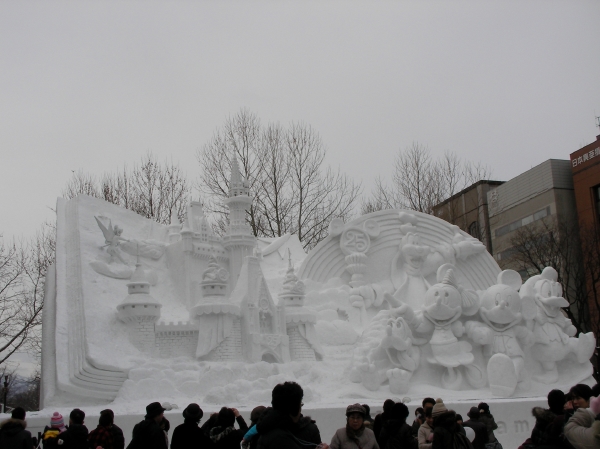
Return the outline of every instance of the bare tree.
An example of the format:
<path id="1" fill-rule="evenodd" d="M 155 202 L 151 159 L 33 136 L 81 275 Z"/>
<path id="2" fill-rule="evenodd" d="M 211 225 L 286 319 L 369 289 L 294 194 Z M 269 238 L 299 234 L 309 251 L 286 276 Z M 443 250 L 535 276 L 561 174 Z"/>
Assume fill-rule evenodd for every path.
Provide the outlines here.
<path id="1" fill-rule="evenodd" d="M 318 133 L 307 124 L 297 123 L 285 128 L 278 124 L 261 125 L 258 117 L 245 109 L 234 116 L 228 118 L 224 126 L 216 131 L 213 137 L 197 154 L 201 169 L 199 188 L 206 199 L 206 209 L 213 217 L 216 223 L 217 232 L 223 232 L 226 226 L 228 210 L 222 201 L 228 193 L 231 162 L 234 155 L 240 162 L 243 176 L 247 179 L 254 199 L 248 214 L 248 221 L 255 236 L 276 237 L 288 233 L 296 233 L 305 248 L 311 248 L 326 236 L 329 222 L 336 217 L 347 218 L 351 215 L 361 187 L 339 171 L 324 166 L 326 151 Z"/>
<path id="2" fill-rule="evenodd" d="M 376 179 L 374 193 L 363 203 L 362 212 L 397 208 L 408 209 L 430 214 L 433 212 L 433 207 L 473 183 L 490 176 L 490 170 L 483 165 L 461 160 L 457 155 L 451 152 L 447 152 L 439 159 L 434 159 L 427 147 L 415 142 L 407 149 L 398 153 L 395 160 L 392 176 L 392 182 L 390 186 L 380 177 Z"/>
<path id="3" fill-rule="evenodd" d="M 63 196 L 68 199 L 83 194 L 93 196 L 134 211 L 139 214 L 163 224 L 168 224 L 173 210 L 182 219 L 191 189 L 185 176 L 177 165 L 167 161 L 160 163 L 150 152 L 141 160 L 140 164 L 135 166 L 130 170 L 126 167 L 113 173 L 106 173 L 98 180 L 92 176 L 81 171 L 75 172 L 63 192 Z"/>
<path id="4" fill-rule="evenodd" d="M 39 356 L 41 348 L 41 313 L 43 306 L 43 290 L 47 269 L 54 257 L 54 228 L 45 224 L 41 231 L 29 242 L 21 244 L 7 244 L 0 239 L 0 365 L 4 364 L 16 351 L 26 351 Z"/>
<path id="5" fill-rule="evenodd" d="M 564 309 L 567 315 L 572 321 L 578 332 L 587 332 L 591 330 L 587 294 L 585 269 L 582 260 L 581 244 L 579 238 L 579 228 L 576 222 L 565 220 L 558 221 L 551 217 L 547 217 L 522 227 L 515 231 L 511 240 L 510 258 L 508 258 L 508 265 L 501 268 L 512 268 L 521 272 L 526 272 L 528 276 L 540 274 L 545 267 L 552 266 L 558 271 L 558 281 L 562 284 L 565 298 L 569 303 L 569 307 Z M 595 267 L 600 270 L 600 264 Z"/>

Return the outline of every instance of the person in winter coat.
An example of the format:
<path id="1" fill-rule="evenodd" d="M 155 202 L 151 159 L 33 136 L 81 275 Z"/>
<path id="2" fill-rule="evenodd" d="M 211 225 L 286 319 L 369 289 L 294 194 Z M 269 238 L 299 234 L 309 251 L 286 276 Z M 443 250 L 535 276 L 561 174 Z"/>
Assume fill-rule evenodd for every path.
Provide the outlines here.
<path id="1" fill-rule="evenodd" d="M 256 406 L 252 411 L 250 417 L 250 427 L 243 440 L 242 441 L 242 449 L 256 449 L 258 445 L 258 434 L 256 430 L 256 425 L 260 420 L 263 414 L 268 408 L 264 406 Z"/>
<path id="2" fill-rule="evenodd" d="M 210 438 L 213 443 L 215 448 L 220 449 L 239 449 L 243 438 L 248 429 L 248 426 L 243 418 L 235 408 L 231 409 L 226 407 L 223 407 L 218 414 L 216 425 L 210 431 Z M 234 424 L 237 421 L 239 429 L 235 429 Z"/>
<path id="3" fill-rule="evenodd" d="M 486 425 L 480 421 L 480 413 L 478 407 L 471 407 L 467 415 L 470 419 L 463 423 L 463 427 L 469 427 L 473 430 L 475 434 L 475 438 L 471 441 L 474 449 L 485 449 L 486 445 L 488 442 L 488 433 Z"/>
<path id="4" fill-rule="evenodd" d="M 379 449 L 380 447 L 377 442 L 374 434 L 372 430 L 365 427 L 364 420 L 366 413 L 364 407 L 360 404 L 354 404 L 348 406 L 346 410 L 346 426 L 337 430 L 332 439 L 329 447 L 332 449 Z"/>
<path id="5" fill-rule="evenodd" d="M 124 437 L 122 429 L 114 424 L 114 414 L 111 409 L 101 410 L 97 428 L 91 431 L 88 436 L 88 440 L 90 449 L 95 449 L 98 447 L 105 449 L 124 449 Z"/>
<path id="6" fill-rule="evenodd" d="M 575 411 L 580 408 L 589 408 L 589 401 L 593 394 L 592 392 L 592 388 L 585 384 L 578 384 L 570 388 L 570 392 L 572 404 Z"/>
<path id="7" fill-rule="evenodd" d="M 71 411 L 69 418 L 69 425 L 66 431 L 60 434 L 58 440 L 58 445 L 63 449 L 88 449 L 89 447 L 87 438 L 89 433 L 87 427 L 84 425 L 85 413 L 81 410 L 77 408 Z"/>
<path id="8" fill-rule="evenodd" d="M 425 411 L 422 407 L 418 407 L 415 411 L 415 418 L 412 424 L 412 432 L 413 436 L 417 437 L 419 428 L 425 421 Z"/>
<path id="9" fill-rule="evenodd" d="M 364 421 L 365 427 L 370 428 L 372 431 L 373 427 L 374 421 L 370 413 L 370 406 L 367 404 L 362 404 L 362 405 L 366 412 L 365 419 Z"/>
<path id="10" fill-rule="evenodd" d="M 532 414 L 535 418 L 536 422 L 530 437 L 523 444 L 519 449 L 522 449 L 534 447 L 564 449 L 570 449 L 568 443 L 564 442 L 564 437 L 562 436 L 565 423 L 565 414 L 564 410 L 565 398 L 565 394 L 560 390 L 551 390 L 547 397 L 549 408 L 535 407 L 532 410 Z"/>
<path id="11" fill-rule="evenodd" d="M 433 434 L 432 449 L 473 449 L 471 443 L 461 431 L 460 427 L 456 421 L 456 414 L 453 410 L 448 410 L 442 400 L 438 398 L 432 410 L 433 424 Z"/>
<path id="12" fill-rule="evenodd" d="M 33 441 L 30 432 L 26 430 L 27 424 L 25 419 L 26 413 L 24 409 L 20 407 L 16 407 L 11 413 L 11 418 L 0 423 L 0 448 L 5 449 L 33 449 L 34 447 Z"/>
<path id="13" fill-rule="evenodd" d="M 488 432 L 488 443 L 493 443 L 497 442 L 494 432 L 498 427 L 493 416 L 490 412 L 490 409 L 488 404 L 484 402 L 480 402 L 477 408 L 479 409 L 480 415 L 479 421 L 485 424 Z"/>
<path id="14" fill-rule="evenodd" d="M 379 436 L 384 422 L 389 418 L 392 408 L 395 403 L 392 399 L 386 399 L 383 404 L 383 412 L 376 415 L 373 426 L 373 430 L 376 438 L 379 443 Z"/>
<path id="15" fill-rule="evenodd" d="M 395 404 L 392 408 L 390 419 L 385 422 L 379 437 L 379 442 L 381 449 L 417 449 L 418 445 L 417 440 L 413 435 L 411 426 L 405 422 L 409 414 L 407 406 L 400 402 Z"/>
<path id="16" fill-rule="evenodd" d="M 58 412 L 54 412 L 51 418 L 50 422 L 50 426 L 45 427 L 41 437 L 43 449 L 58 449 L 58 438 L 61 433 L 66 431 L 66 428 L 64 424 L 64 419 L 62 415 Z"/>
<path id="17" fill-rule="evenodd" d="M 576 449 L 596 449 L 600 447 L 600 397 L 592 397 L 587 401 L 590 406 L 589 408 L 579 407 L 566 424 L 564 428 L 564 433 L 569 443 Z"/>
<path id="18" fill-rule="evenodd" d="M 432 445 L 433 431 L 433 427 L 432 408 L 425 409 L 425 422 L 419 428 L 417 437 L 418 445 L 418 449 L 431 449 Z"/>
<path id="19" fill-rule="evenodd" d="M 204 434 L 198 425 L 204 413 L 198 404 L 192 403 L 187 406 L 183 413 L 184 423 L 175 428 L 171 440 L 171 449 L 187 449 L 191 448 L 200 449 L 214 449 L 214 444 L 211 439 Z"/>
<path id="20" fill-rule="evenodd" d="M 303 393 L 301 386 L 294 382 L 286 382 L 275 386 L 272 392 L 272 408 L 267 409 L 256 426 L 256 430 L 259 434 L 258 449 L 313 449 L 320 444 L 323 449 L 329 448 L 327 444 L 321 443 L 320 432 L 314 421 L 309 417 L 304 417 L 301 412 Z"/>
<path id="21" fill-rule="evenodd" d="M 132 433 L 132 439 L 126 449 L 167 449 L 167 444 L 164 431 L 161 429 L 160 424 L 163 421 L 165 408 L 158 402 L 153 402 L 146 407 L 146 412 L 145 419 L 134 426 Z"/>

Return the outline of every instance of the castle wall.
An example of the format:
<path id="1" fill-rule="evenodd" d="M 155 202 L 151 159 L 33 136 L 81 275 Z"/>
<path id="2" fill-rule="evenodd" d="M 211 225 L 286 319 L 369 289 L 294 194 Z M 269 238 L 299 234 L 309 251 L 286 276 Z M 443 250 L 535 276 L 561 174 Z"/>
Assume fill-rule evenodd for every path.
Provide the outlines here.
<path id="1" fill-rule="evenodd" d="M 145 319 L 145 317 L 137 317 L 134 321 L 129 324 L 130 332 L 130 341 L 135 347 L 141 351 L 150 353 L 154 351 L 155 345 L 155 317 L 148 317 L 151 319 Z"/>
<path id="2" fill-rule="evenodd" d="M 289 344 L 290 356 L 292 361 L 315 361 L 316 359 L 314 351 L 308 342 L 300 333 L 297 326 L 294 326 L 288 323 L 287 332 L 289 339 Z"/>
<path id="3" fill-rule="evenodd" d="M 228 360 L 237 361 L 242 360 L 241 328 L 240 318 L 236 317 L 233 322 L 233 326 L 231 334 L 216 348 L 208 354 L 207 360 L 216 361 L 230 361 Z"/>
<path id="4" fill-rule="evenodd" d="M 155 345 L 157 353 L 161 357 L 166 357 L 183 356 L 194 357 L 196 348 L 198 343 L 199 332 L 197 328 L 198 324 L 193 322 L 180 322 L 178 323 L 163 323 L 157 324 L 154 332 L 156 340 Z"/>

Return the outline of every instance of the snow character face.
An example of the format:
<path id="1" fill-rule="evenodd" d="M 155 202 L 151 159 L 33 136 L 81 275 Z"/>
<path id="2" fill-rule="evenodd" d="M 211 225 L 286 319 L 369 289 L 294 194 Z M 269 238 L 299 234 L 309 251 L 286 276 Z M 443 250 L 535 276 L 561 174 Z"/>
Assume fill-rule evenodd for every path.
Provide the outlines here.
<path id="1" fill-rule="evenodd" d="M 432 251 L 429 247 L 421 244 L 419 235 L 411 232 L 410 232 L 402 237 L 402 242 L 400 246 L 404 261 L 413 268 L 417 269 L 421 268 L 427 256 Z"/>
<path id="2" fill-rule="evenodd" d="M 389 337 L 390 346 L 394 348 L 399 351 L 404 351 L 410 348 L 412 341 L 412 333 L 409 327 L 404 318 L 400 317 L 394 320 L 390 320 L 386 329 L 386 332 Z"/>
<path id="3" fill-rule="evenodd" d="M 561 308 L 568 307 L 569 303 L 563 296 L 563 292 L 561 284 L 557 282 L 558 274 L 555 269 L 547 266 L 539 277 L 533 288 L 536 303 L 545 314 L 550 317 L 557 317 L 561 312 Z"/>
<path id="4" fill-rule="evenodd" d="M 508 285 L 502 284 L 497 284 L 487 289 L 481 300 L 481 305 L 480 314 L 484 322 L 497 331 L 502 331 L 506 330 L 520 322 L 522 318 L 521 309 L 521 299 L 516 289 Z"/>
<path id="5" fill-rule="evenodd" d="M 462 313 L 462 300 L 460 292 L 453 285 L 442 283 L 431 286 L 426 293 L 423 314 L 432 322 L 438 326 L 447 326 L 460 317 Z"/>

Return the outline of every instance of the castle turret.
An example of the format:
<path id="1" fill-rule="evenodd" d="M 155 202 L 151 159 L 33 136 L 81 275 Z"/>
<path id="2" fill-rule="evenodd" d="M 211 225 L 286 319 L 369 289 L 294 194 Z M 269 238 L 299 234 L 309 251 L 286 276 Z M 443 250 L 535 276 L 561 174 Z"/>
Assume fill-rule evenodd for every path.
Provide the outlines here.
<path id="1" fill-rule="evenodd" d="M 202 275 L 201 288 L 202 296 L 196 306 L 191 309 L 191 316 L 198 322 L 199 336 L 196 357 L 203 360 L 225 361 L 230 360 L 241 360 L 242 356 L 241 347 L 241 335 L 240 310 L 239 306 L 231 303 L 226 296 L 229 273 L 224 268 L 220 267 L 214 254 L 209 261 L 209 265 Z"/>
<path id="2" fill-rule="evenodd" d="M 177 212 L 174 208 L 171 213 L 170 224 L 168 227 L 168 233 L 169 243 L 173 243 L 179 240 L 181 237 L 180 233 L 181 229 L 181 225 L 177 216 Z"/>
<path id="3" fill-rule="evenodd" d="M 239 169 L 237 158 L 234 156 L 232 163 L 228 198 L 224 200 L 229 209 L 229 226 L 223 238 L 223 245 L 229 253 L 230 271 L 233 288 L 239 276 L 244 257 L 252 255 L 255 245 L 255 238 L 250 227 L 246 221 L 246 213 L 252 202 L 247 181 L 243 179 Z"/>
<path id="4" fill-rule="evenodd" d="M 118 318 L 129 325 L 131 331 L 130 336 L 131 342 L 139 349 L 143 351 L 152 351 L 155 346 L 155 323 L 160 317 L 162 305 L 150 295 L 150 285 L 138 259 L 135 270 L 128 284 L 128 296 L 117 306 Z"/>
<path id="5" fill-rule="evenodd" d="M 296 277 L 290 254 L 288 268 L 280 295 L 279 296 L 279 303 L 285 305 L 286 331 L 289 338 L 289 348 L 290 356 L 293 361 L 312 361 L 322 359 L 322 351 L 318 342 L 315 329 L 316 318 L 316 314 L 304 307 L 305 293 L 305 286 L 303 282 Z"/>

